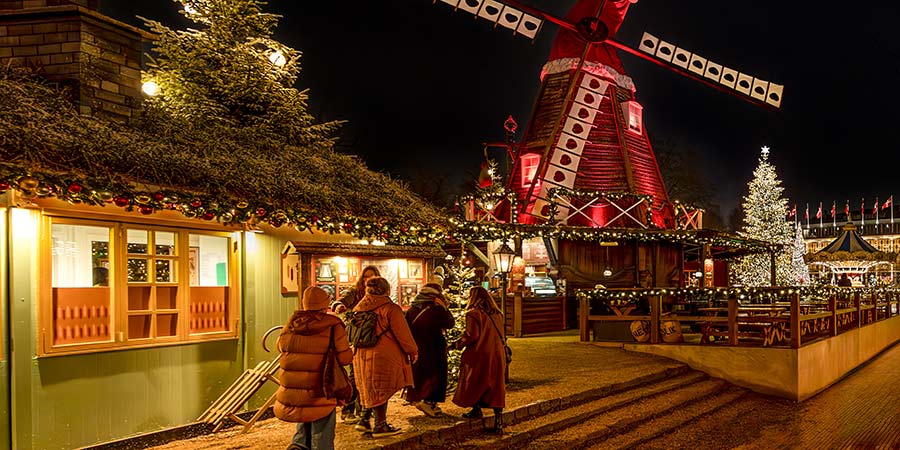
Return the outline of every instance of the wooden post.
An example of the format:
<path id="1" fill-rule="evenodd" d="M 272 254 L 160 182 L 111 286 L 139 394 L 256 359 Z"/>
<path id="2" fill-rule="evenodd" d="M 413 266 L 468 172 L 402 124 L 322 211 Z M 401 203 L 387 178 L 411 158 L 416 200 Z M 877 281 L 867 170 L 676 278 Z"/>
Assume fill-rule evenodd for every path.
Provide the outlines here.
<path id="1" fill-rule="evenodd" d="M 856 323 L 856 327 L 860 329 L 862 322 L 862 314 L 861 307 L 860 296 L 858 292 L 854 293 L 854 304 L 857 312 Z"/>
<path id="2" fill-rule="evenodd" d="M 837 336 L 838 334 L 837 312 L 837 308 L 838 304 L 836 298 L 838 294 L 833 294 L 829 299 L 829 307 L 832 313 L 831 322 L 832 327 L 831 334 L 833 336 Z"/>
<path id="3" fill-rule="evenodd" d="M 734 346 L 738 345 L 738 325 L 737 321 L 738 305 L 737 299 L 733 297 L 728 299 L 728 322 L 729 344 Z"/>
<path id="4" fill-rule="evenodd" d="M 517 337 L 522 337 L 523 333 L 522 325 L 523 307 L 523 297 L 521 292 L 515 292 L 513 296 L 513 336 L 519 338 Z"/>
<path id="5" fill-rule="evenodd" d="M 580 341 L 583 342 L 588 342 L 590 339 L 590 333 L 588 328 L 589 324 L 588 315 L 589 315 L 590 303 L 589 299 L 585 297 L 579 297 L 579 319 Z"/>
<path id="6" fill-rule="evenodd" d="M 659 331 L 661 303 L 661 296 L 653 296 L 649 298 L 651 318 L 651 333 L 650 342 L 653 344 L 658 344 L 660 340 Z"/>
<path id="7" fill-rule="evenodd" d="M 776 256 L 774 251 L 770 251 L 770 286 L 776 286 Z"/>
<path id="8" fill-rule="evenodd" d="M 800 347 L 802 343 L 801 315 L 800 314 L 800 297 L 799 293 L 796 293 L 791 296 L 790 315 L 791 321 L 790 326 L 791 348 L 796 349 Z"/>
<path id="9" fill-rule="evenodd" d="M 874 307 L 874 311 L 873 322 L 879 321 L 878 316 L 878 311 L 879 313 L 878 304 L 878 298 L 877 293 L 873 291 L 871 295 L 872 295 L 872 302 Z"/>

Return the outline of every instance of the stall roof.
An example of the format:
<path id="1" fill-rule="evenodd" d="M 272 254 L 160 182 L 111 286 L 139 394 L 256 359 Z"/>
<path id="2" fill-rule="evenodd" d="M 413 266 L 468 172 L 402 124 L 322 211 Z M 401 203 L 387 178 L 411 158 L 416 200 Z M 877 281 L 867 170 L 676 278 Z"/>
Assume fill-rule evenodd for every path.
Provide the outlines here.
<path id="1" fill-rule="evenodd" d="M 183 211 L 187 216 L 232 223 L 259 220 L 278 226 L 285 224 L 308 228 L 317 227 L 387 238 L 394 228 L 418 226 L 430 227 L 447 221 L 443 213 L 385 174 L 372 171 L 354 157 L 336 152 L 330 138 L 301 147 L 277 146 L 238 130 L 199 131 L 175 129 L 162 133 L 136 118 L 131 124 L 120 124 L 108 119 L 81 115 L 62 89 L 36 78 L 0 70 L 0 129 L 4 130 L 0 145 L 0 192 L 11 188 L 35 197 L 57 197 L 70 203 L 113 204 L 147 213 L 168 209 Z M 382 224 L 394 224 L 389 230 Z"/>

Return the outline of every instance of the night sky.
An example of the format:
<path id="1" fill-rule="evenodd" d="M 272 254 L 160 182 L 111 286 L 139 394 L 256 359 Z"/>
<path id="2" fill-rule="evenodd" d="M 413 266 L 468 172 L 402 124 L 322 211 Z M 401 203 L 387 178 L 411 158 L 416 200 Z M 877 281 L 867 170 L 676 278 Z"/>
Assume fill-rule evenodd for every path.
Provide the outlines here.
<path id="1" fill-rule="evenodd" d="M 801 215 L 807 202 L 813 217 L 820 200 L 827 214 L 833 200 L 841 212 L 846 199 L 856 212 L 863 196 L 869 209 L 877 195 L 882 202 L 891 194 L 900 194 L 900 183 L 895 182 L 898 167 L 897 82 L 900 77 L 900 44 L 893 30 L 900 21 L 900 7 L 861 1 L 855 9 L 809 1 L 775 2 L 703 0 L 642 0 L 632 6 L 616 40 L 636 48 L 644 30 L 718 63 L 785 86 L 781 111 L 773 111 L 750 104 L 635 57 L 619 53 L 628 73 L 635 81 L 637 99 L 644 107 L 645 126 L 654 142 L 667 141 L 701 156 L 701 170 L 716 187 L 716 197 L 724 216 L 741 202 L 763 144 L 772 148 L 771 156 L 791 203 L 798 203 Z M 340 150 L 361 155 L 369 167 L 406 179 L 432 175 L 456 186 L 475 175 L 482 156 L 481 143 L 503 140 L 503 122 L 510 113 L 524 129 L 539 87 L 539 75 L 558 28 L 548 22 L 534 42 L 438 2 L 427 0 L 272 1 L 267 11 L 283 15 L 276 38 L 303 52 L 299 88 L 310 88 L 311 110 L 321 120 L 344 119 L 349 121 L 341 135 Z M 156 19 L 178 29 L 189 25 L 177 12 L 177 3 L 164 0 L 105 1 L 102 11 L 120 20 L 140 26 L 135 14 Z M 574 0 L 535 0 L 523 2 L 563 16 Z M 490 154 L 499 159 L 499 149 Z"/>

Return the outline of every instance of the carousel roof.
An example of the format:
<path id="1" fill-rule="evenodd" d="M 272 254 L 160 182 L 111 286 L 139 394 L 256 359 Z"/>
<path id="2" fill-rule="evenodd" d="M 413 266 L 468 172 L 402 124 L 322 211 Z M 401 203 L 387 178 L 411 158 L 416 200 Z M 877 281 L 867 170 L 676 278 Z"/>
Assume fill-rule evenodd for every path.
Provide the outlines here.
<path id="1" fill-rule="evenodd" d="M 866 241 L 857 233 L 855 225 L 848 223 L 843 226 L 841 234 L 833 241 L 815 254 L 823 254 L 827 253 L 831 254 L 839 252 L 845 252 L 854 253 L 858 252 L 875 253 L 880 253 L 880 251 Z"/>

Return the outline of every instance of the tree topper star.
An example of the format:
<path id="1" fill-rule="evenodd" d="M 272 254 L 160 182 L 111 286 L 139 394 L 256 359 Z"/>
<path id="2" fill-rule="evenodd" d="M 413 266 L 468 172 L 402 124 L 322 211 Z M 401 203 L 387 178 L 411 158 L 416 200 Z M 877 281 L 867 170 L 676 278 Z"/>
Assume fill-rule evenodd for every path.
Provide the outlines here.
<path id="1" fill-rule="evenodd" d="M 767 157 L 769 153 L 770 148 L 767 146 L 762 146 L 761 149 L 762 155 Z"/>

